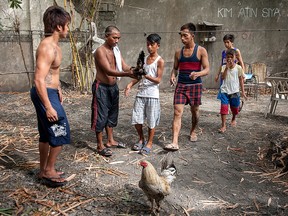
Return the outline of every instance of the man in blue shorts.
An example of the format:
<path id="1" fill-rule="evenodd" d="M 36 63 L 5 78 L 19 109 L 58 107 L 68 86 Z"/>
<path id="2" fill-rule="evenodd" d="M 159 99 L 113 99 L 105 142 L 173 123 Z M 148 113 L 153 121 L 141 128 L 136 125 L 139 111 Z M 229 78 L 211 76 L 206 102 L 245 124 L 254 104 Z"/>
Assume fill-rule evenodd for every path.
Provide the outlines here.
<path id="1" fill-rule="evenodd" d="M 175 52 L 174 61 L 174 65 L 171 73 L 170 82 L 172 85 L 176 85 L 176 78 L 179 72 L 178 80 L 174 95 L 174 109 L 173 130 L 173 134 L 172 143 L 165 146 L 164 149 L 174 151 L 179 149 L 178 140 L 180 130 L 181 126 L 181 119 L 185 105 L 189 104 L 191 107 L 192 121 L 192 125 L 190 133 L 190 141 L 193 142 L 197 141 L 197 135 L 195 131 L 197 125 L 199 120 L 199 105 L 201 105 L 202 83 L 201 77 L 207 75 L 209 72 L 209 67 L 208 56 L 207 52 L 205 48 L 197 45 L 194 40 L 196 28 L 193 23 L 187 23 L 180 28 L 180 33 L 181 40 L 184 45 L 183 47 Z"/>
<path id="2" fill-rule="evenodd" d="M 40 171 L 38 178 L 41 179 L 44 184 L 51 187 L 57 187 L 65 185 L 68 182 L 60 176 L 64 173 L 56 171 L 55 165 L 57 158 L 61 151 L 64 144 L 70 144 L 70 130 L 68 120 L 62 105 L 62 95 L 59 78 L 60 74 L 60 66 L 62 58 L 62 52 L 58 43 L 61 38 L 65 38 L 68 33 L 68 26 L 71 20 L 70 14 L 62 8 L 57 6 L 50 6 L 45 12 L 43 17 L 45 37 L 39 44 L 36 54 L 36 67 L 34 77 L 34 87 L 32 87 L 30 92 L 32 101 L 35 107 L 37 115 L 39 135 Z"/>

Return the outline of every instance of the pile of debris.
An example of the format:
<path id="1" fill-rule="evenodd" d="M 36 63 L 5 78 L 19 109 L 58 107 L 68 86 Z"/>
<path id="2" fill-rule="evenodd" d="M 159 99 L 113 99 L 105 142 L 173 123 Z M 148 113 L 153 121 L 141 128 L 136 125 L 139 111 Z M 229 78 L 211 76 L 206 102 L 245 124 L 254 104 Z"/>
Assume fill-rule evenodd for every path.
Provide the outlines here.
<path id="1" fill-rule="evenodd" d="M 276 168 L 280 168 L 282 169 L 280 173 L 284 173 L 288 171 L 288 139 L 287 135 L 286 137 L 280 134 L 276 134 L 278 135 L 271 137 L 270 142 L 270 148 L 268 149 L 266 157 L 273 162 Z"/>

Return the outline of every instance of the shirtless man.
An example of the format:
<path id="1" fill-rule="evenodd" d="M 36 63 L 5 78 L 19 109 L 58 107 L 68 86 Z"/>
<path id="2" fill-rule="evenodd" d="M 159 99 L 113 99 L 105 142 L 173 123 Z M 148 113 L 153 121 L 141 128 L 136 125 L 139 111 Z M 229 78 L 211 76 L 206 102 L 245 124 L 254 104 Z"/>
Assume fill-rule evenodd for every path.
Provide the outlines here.
<path id="1" fill-rule="evenodd" d="M 189 104 L 191 108 L 192 120 L 192 125 L 190 133 L 190 141 L 193 142 L 197 141 L 196 127 L 198 123 L 199 119 L 199 105 L 201 105 L 202 83 L 201 77 L 207 75 L 209 72 L 209 67 L 208 56 L 207 52 L 205 48 L 197 45 L 194 40 L 196 28 L 193 23 L 187 23 L 181 27 L 179 32 L 182 42 L 184 46 L 180 49 L 175 52 L 174 61 L 174 66 L 171 72 L 170 81 L 172 85 L 176 84 L 176 78 L 179 72 L 178 80 L 174 95 L 174 109 L 173 130 L 173 134 L 172 143 L 165 146 L 164 149 L 174 151 L 179 149 L 178 140 L 179 135 L 181 126 L 181 119 L 185 105 Z"/>
<path id="2" fill-rule="evenodd" d="M 97 73 L 96 74 L 96 78 L 92 86 L 93 98 L 92 103 L 91 129 L 96 131 L 97 149 L 98 153 L 103 156 L 112 156 L 112 150 L 108 147 L 113 147 L 126 148 L 125 144 L 115 141 L 113 137 L 113 127 L 117 126 L 119 107 L 119 91 L 117 83 L 117 77 L 127 77 L 136 78 L 133 74 L 131 67 L 126 64 L 121 55 L 117 45 L 121 36 L 120 31 L 116 26 L 108 26 L 105 31 L 105 43 L 99 47 L 97 49 L 94 55 Z M 102 137 L 104 127 L 107 133 L 107 142 L 105 147 Z"/>
<path id="3" fill-rule="evenodd" d="M 68 26 L 71 20 L 70 14 L 62 8 L 57 6 L 50 6 L 45 12 L 43 17 L 45 37 L 39 44 L 36 54 L 36 67 L 34 77 L 34 87 L 32 87 L 30 92 L 32 101 L 35 107 L 37 115 L 39 135 L 40 171 L 38 177 L 45 185 L 52 187 L 64 186 L 66 183 L 65 179 L 61 177 L 62 172 L 57 172 L 55 166 L 56 160 L 62 149 L 62 145 L 70 143 L 70 130 L 68 120 L 62 105 L 62 95 L 59 78 L 60 74 L 60 66 L 62 58 L 62 52 L 58 43 L 59 39 L 67 37 L 68 31 Z"/>

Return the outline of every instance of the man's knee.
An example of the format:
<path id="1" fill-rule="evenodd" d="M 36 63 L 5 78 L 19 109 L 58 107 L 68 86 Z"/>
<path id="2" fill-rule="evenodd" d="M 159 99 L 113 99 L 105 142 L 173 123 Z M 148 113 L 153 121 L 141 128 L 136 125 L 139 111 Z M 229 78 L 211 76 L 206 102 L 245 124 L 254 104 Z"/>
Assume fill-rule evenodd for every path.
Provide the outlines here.
<path id="1" fill-rule="evenodd" d="M 183 109 L 179 107 L 175 107 L 174 105 L 174 116 L 179 117 L 181 117 L 183 113 Z"/>

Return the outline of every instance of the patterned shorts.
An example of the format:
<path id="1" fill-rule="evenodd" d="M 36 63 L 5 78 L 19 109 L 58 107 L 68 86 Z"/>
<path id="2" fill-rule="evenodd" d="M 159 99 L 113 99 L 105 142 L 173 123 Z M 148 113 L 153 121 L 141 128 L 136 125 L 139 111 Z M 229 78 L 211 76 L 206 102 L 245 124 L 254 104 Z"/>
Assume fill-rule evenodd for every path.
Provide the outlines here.
<path id="1" fill-rule="evenodd" d="M 229 95 L 226 93 L 219 93 L 217 98 L 221 100 L 221 103 L 220 114 L 226 115 L 229 114 L 229 104 L 230 106 L 231 112 L 235 115 L 237 115 L 239 113 L 240 99 L 240 94 L 239 92 Z"/>
<path id="2" fill-rule="evenodd" d="M 178 83 L 175 90 L 174 97 L 174 103 L 172 104 L 185 104 L 185 105 L 189 104 L 190 106 L 197 105 L 201 105 L 202 86 L 202 83 L 194 84 L 184 84 Z"/>
<path id="3" fill-rule="evenodd" d="M 156 98 L 136 97 L 134 104 L 132 115 L 132 123 L 133 125 L 138 124 L 143 124 L 145 119 L 147 119 L 147 124 L 150 129 L 154 128 L 159 124 L 160 120 L 160 102 L 158 98 L 157 98 Z"/>

